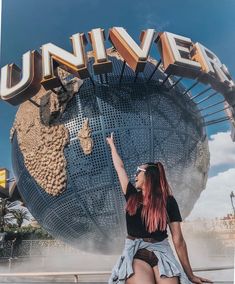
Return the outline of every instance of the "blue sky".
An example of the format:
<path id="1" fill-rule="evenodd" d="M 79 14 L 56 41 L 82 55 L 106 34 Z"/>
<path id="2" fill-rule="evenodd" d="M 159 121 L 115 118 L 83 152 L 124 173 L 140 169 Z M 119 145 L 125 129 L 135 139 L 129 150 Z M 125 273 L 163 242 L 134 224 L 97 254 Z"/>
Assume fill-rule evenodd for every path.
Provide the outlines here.
<path id="1" fill-rule="evenodd" d="M 23 53 L 29 50 L 39 49 L 42 44 L 52 42 L 66 49 L 71 50 L 69 38 L 72 34 L 79 32 L 87 32 L 94 28 L 100 27 L 105 29 L 107 35 L 109 28 L 113 26 L 123 26 L 137 40 L 142 29 L 154 28 L 158 31 L 167 31 L 189 37 L 195 42 L 199 42 L 213 51 L 228 68 L 233 78 L 235 78 L 235 41 L 234 20 L 235 2 L 231 0 L 216 1 L 212 0 L 200 0 L 196 1 L 188 0 L 165 0 L 135 1 L 121 0 L 117 1 L 107 0 L 3 0 L 2 17 L 2 27 L 1 56 L 0 67 L 13 62 L 20 66 Z M 0 167 L 6 167 L 11 169 L 9 134 L 17 107 L 13 107 L 0 101 Z M 226 122 L 206 128 L 208 135 L 215 146 L 217 139 L 221 145 L 220 149 L 228 149 L 225 155 L 231 156 L 235 155 L 229 136 L 230 124 Z M 225 162 L 213 162 L 210 172 L 210 178 L 214 177 L 235 167 L 233 158 L 229 163 Z M 158 57 L 155 47 L 153 46 L 151 55 Z M 223 132 L 228 133 L 224 136 L 219 134 Z M 107 46 L 111 45 L 107 41 Z"/>

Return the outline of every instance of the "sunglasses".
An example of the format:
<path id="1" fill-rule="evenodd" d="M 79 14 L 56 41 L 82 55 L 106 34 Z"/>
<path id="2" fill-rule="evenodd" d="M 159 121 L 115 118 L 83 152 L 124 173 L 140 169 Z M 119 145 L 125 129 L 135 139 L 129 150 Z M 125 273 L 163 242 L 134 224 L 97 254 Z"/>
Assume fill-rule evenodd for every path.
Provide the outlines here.
<path id="1" fill-rule="evenodd" d="M 139 167 L 138 166 L 135 174 L 135 176 L 138 176 L 141 171 L 146 172 L 146 170 Z"/>

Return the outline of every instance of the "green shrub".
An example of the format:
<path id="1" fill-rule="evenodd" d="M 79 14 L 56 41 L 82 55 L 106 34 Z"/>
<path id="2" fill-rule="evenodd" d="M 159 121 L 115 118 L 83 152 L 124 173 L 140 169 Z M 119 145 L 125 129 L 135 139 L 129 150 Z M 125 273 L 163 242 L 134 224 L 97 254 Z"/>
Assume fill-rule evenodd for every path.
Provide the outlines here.
<path id="1" fill-rule="evenodd" d="M 48 239 L 53 239 L 53 237 L 41 227 L 33 227 L 29 225 L 29 226 L 20 227 L 20 228 L 16 225 L 8 225 L 4 227 L 4 232 L 6 232 L 6 240 L 10 240 L 15 238 L 25 240 Z"/>

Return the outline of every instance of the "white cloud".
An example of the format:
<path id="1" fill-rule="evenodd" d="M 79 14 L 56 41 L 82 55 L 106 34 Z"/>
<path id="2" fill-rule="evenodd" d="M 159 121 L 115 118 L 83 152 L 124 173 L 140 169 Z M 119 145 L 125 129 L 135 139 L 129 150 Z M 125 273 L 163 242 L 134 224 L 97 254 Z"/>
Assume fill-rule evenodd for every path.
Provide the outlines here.
<path id="1" fill-rule="evenodd" d="M 235 167 L 228 170 L 208 179 L 207 185 L 205 190 L 201 194 L 199 199 L 195 205 L 191 213 L 187 218 L 188 219 L 205 218 L 209 218 L 222 217 L 228 214 L 233 212 L 232 207 L 230 196 L 231 191 L 235 191 Z"/>
<path id="2" fill-rule="evenodd" d="M 210 163 L 211 167 L 210 170 L 212 171 L 214 166 L 226 165 L 231 167 L 227 171 L 218 173 L 217 175 L 209 178 L 207 182 L 206 189 L 202 192 L 191 213 L 187 218 L 187 220 L 190 220 L 198 218 L 209 218 L 222 217 L 228 214 L 233 212 L 230 196 L 231 191 L 235 191 L 235 143 L 231 141 L 230 132 L 220 132 L 210 136 L 209 144 L 210 156 Z"/>
<path id="3" fill-rule="evenodd" d="M 209 144 L 209 148 L 211 156 L 210 162 L 211 166 L 211 167 L 221 165 L 230 165 L 234 167 L 235 165 L 235 142 L 233 142 L 230 136 L 230 132 L 220 132 L 218 133 L 210 136 Z"/>

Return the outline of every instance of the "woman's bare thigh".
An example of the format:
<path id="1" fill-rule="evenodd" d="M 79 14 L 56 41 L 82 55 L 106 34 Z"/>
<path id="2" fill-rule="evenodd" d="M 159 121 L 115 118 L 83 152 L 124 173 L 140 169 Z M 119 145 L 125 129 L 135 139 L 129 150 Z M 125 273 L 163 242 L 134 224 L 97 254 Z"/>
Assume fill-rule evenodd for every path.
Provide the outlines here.
<path id="1" fill-rule="evenodd" d="M 142 260 L 138 259 L 134 259 L 133 262 L 133 269 L 134 273 L 131 277 L 126 280 L 126 284 L 142 284 L 146 283 L 151 284 L 156 284 L 152 267 L 149 264 Z"/>
<path id="2" fill-rule="evenodd" d="M 161 279 L 159 271 L 158 266 L 154 266 L 153 269 L 154 274 L 156 283 L 159 284 L 179 284 L 180 282 L 179 283 L 179 278 L 178 276 L 170 277 L 162 277 Z"/>

